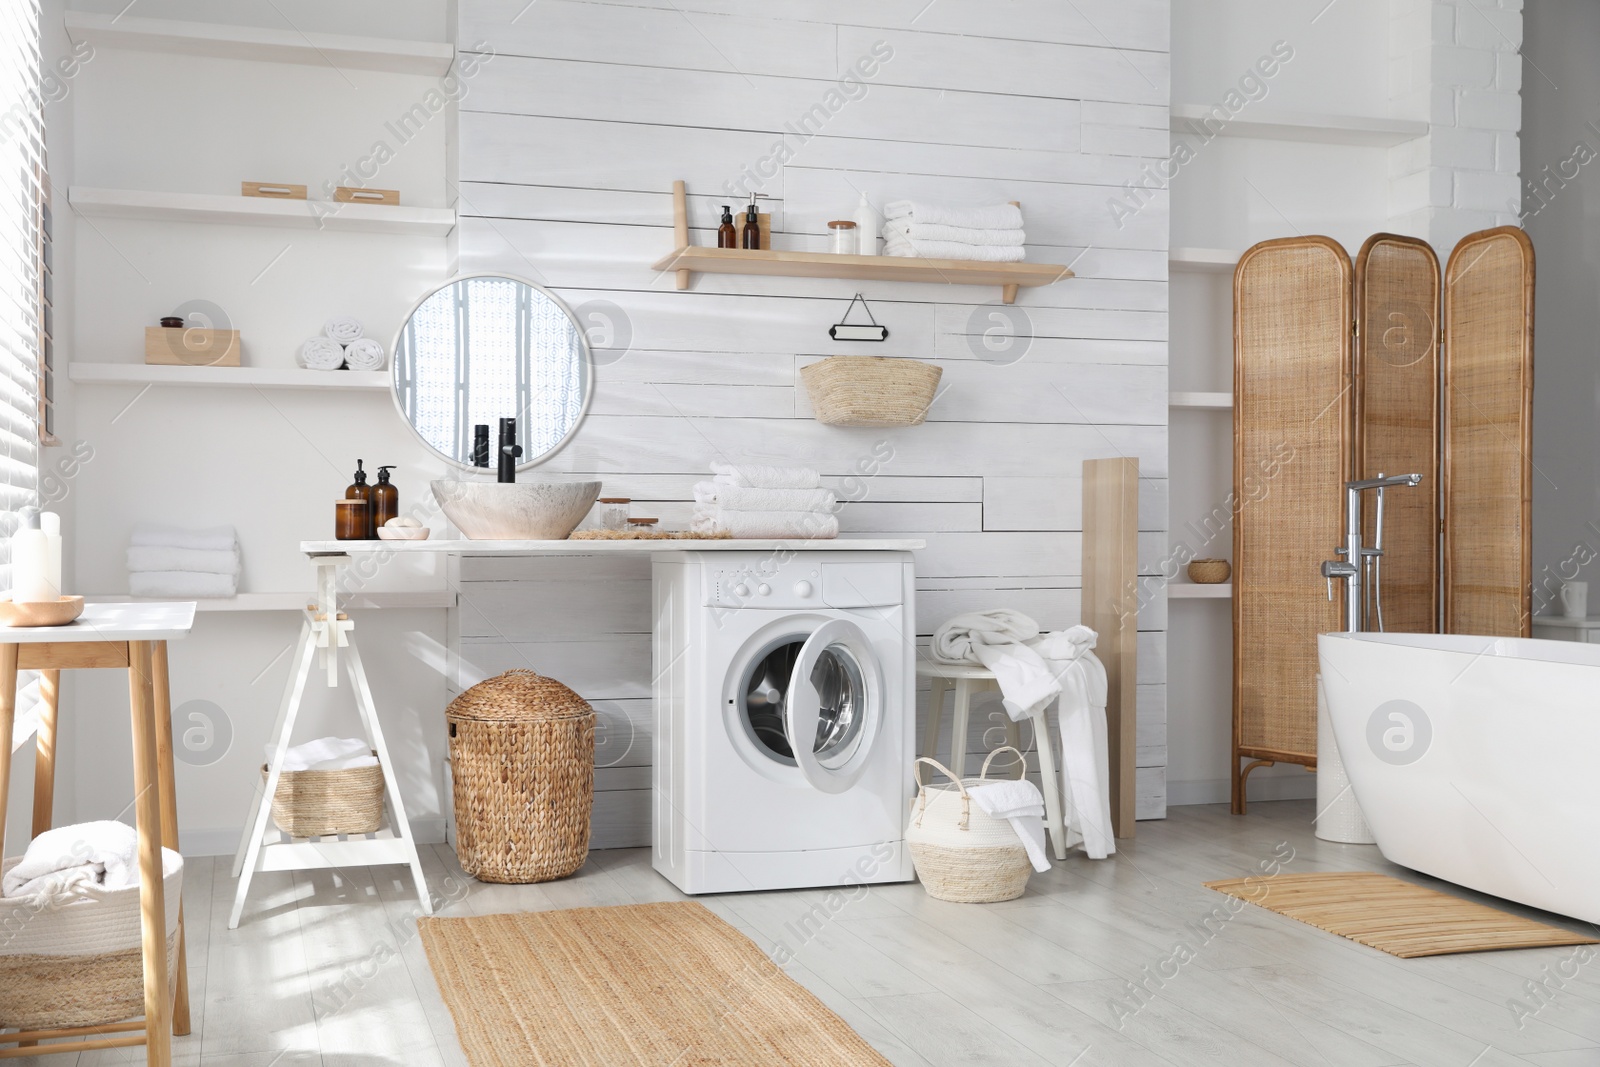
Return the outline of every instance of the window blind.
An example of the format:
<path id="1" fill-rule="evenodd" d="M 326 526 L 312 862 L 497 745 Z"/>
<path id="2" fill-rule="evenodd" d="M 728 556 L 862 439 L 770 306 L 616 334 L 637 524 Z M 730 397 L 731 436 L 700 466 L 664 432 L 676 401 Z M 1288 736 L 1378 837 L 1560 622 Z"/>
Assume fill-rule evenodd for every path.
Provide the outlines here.
<path id="1" fill-rule="evenodd" d="M 40 369 L 51 323 L 46 293 L 49 230 L 43 111 L 39 0 L 0 0 L 0 514 L 0 588 L 10 588 L 9 535 L 15 530 L 18 508 L 36 502 L 41 428 Z"/>

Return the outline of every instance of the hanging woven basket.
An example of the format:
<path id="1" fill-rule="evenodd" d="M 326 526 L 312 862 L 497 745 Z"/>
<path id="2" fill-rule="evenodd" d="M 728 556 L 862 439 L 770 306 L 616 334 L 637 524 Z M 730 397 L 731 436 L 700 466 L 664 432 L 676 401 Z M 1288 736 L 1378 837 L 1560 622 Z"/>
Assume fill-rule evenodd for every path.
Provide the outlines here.
<path id="1" fill-rule="evenodd" d="M 855 427 L 887 427 L 916 425 L 924 422 L 942 376 L 942 368 L 907 358 L 870 356 L 832 356 L 801 368 L 800 375 L 811 402 L 816 420 L 827 425 Z"/>
<path id="2" fill-rule="evenodd" d="M 453 700 L 447 710 L 455 819 L 456 851 L 463 870 L 480 881 L 523 884 L 561 878 L 578 871 L 587 857 L 593 794 L 595 715 L 590 705 L 566 685 L 530 670 L 514 670 L 475 685 Z"/>

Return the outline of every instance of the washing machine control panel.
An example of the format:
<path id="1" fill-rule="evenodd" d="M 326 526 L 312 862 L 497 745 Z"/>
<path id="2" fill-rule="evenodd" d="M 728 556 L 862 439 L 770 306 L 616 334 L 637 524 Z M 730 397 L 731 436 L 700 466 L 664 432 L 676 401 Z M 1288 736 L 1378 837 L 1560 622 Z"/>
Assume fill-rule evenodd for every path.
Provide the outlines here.
<path id="1" fill-rule="evenodd" d="M 772 560 L 762 560 L 754 564 L 715 565 L 704 568 L 706 606 L 743 607 L 778 610 L 794 609 L 888 607 L 903 602 L 902 569 L 898 562 L 827 561 L 811 558 L 779 564 Z"/>

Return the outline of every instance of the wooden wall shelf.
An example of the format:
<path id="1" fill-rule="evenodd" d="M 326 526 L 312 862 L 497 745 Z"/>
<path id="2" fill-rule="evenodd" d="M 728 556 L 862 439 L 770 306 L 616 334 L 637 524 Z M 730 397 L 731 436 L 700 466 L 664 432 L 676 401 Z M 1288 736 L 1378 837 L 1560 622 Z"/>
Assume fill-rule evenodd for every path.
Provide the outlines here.
<path id="1" fill-rule="evenodd" d="M 696 246 L 689 244 L 684 182 L 678 181 L 673 186 L 676 249 L 652 265 L 655 270 L 676 272 L 676 288 L 687 289 L 692 273 L 709 273 L 892 281 L 1001 286 L 1004 303 L 1013 304 L 1018 287 L 1044 286 L 1075 276 L 1067 266 L 1026 262 L 1012 263 L 764 250 L 726 249 Z"/>

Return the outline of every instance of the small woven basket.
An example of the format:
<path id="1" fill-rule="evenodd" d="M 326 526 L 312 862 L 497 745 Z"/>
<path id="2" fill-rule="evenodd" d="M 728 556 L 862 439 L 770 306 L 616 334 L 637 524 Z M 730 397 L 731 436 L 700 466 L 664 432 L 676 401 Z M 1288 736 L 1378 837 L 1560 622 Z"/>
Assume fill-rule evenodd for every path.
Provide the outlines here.
<path id="1" fill-rule="evenodd" d="M 575 873 L 587 857 L 593 795 L 595 715 L 591 706 L 565 684 L 528 670 L 513 670 L 473 686 L 450 703 L 445 716 L 449 727 L 457 856 L 465 872 L 481 881 L 520 884 L 553 880 Z"/>
<path id="2" fill-rule="evenodd" d="M 1195 559 L 1187 564 L 1187 573 L 1191 581 L 1197 584 L 1219 584 L 1227 582 L 1231 576 L 1231 564 L 1225 559 Z"/>
<path id="3" fill-rule="evenodd" d="M 827 425 L 861 427 L 911 426 L 924 422 L 942 375 L 942 368 L 907 358 L 868 356 L 833 356 L 803 367 L 800 374 L 811 402 L 816 420 Z"/>
<path id="4" fill-rule="evenodd" d="M 941 900 L 976 903 L 998 902 L 1017 898 L 1024 892 L 1033 865 L 1010 822 L 991 816 L 972 803 L 966 787 L 986 781 L 990 764 L 1000 752 L 1014 752 L 1020 764 L 1024 755 L 1013 747 L 1003 746 L 988 754 L 977 779 L 958 780 L 947 767 L 928 757 L 916 759 L 918 794 L 905 836 L 916 872 L 929 895 Z M 951 779 L 951 785 L 933 786 L 921 782 L 921 764 L 927 764 Z"/>
<path id="5" fill-rule="evenodd" d="M 0 898 L 5 917 L 0 935 L 0 1027 L 26 1030 L 101 1026 L 141 1016 L 144 1011 L 140 886 L 136 885 L 115 889 L 89 888 L 57 899 Z M 176 969 L 177 925 L 181 900 L 183 859 L 176 851 L 162 849 L 168 975 Z M 16 857 L 4 861 L 6 871 L 22 859 Z"/>
<path id="6" fill-rule="evenodd" d="M 273 821 L 287 834 L 296 838 L 372 833 L 382 825 L 384 784 L 381 766 L 373 766 L 335 770 L 286 771 L 281 774 L 271 809 Z M 267 781 L 269 770 L 265 764 L 261 769 L 263 784 Z"/>

